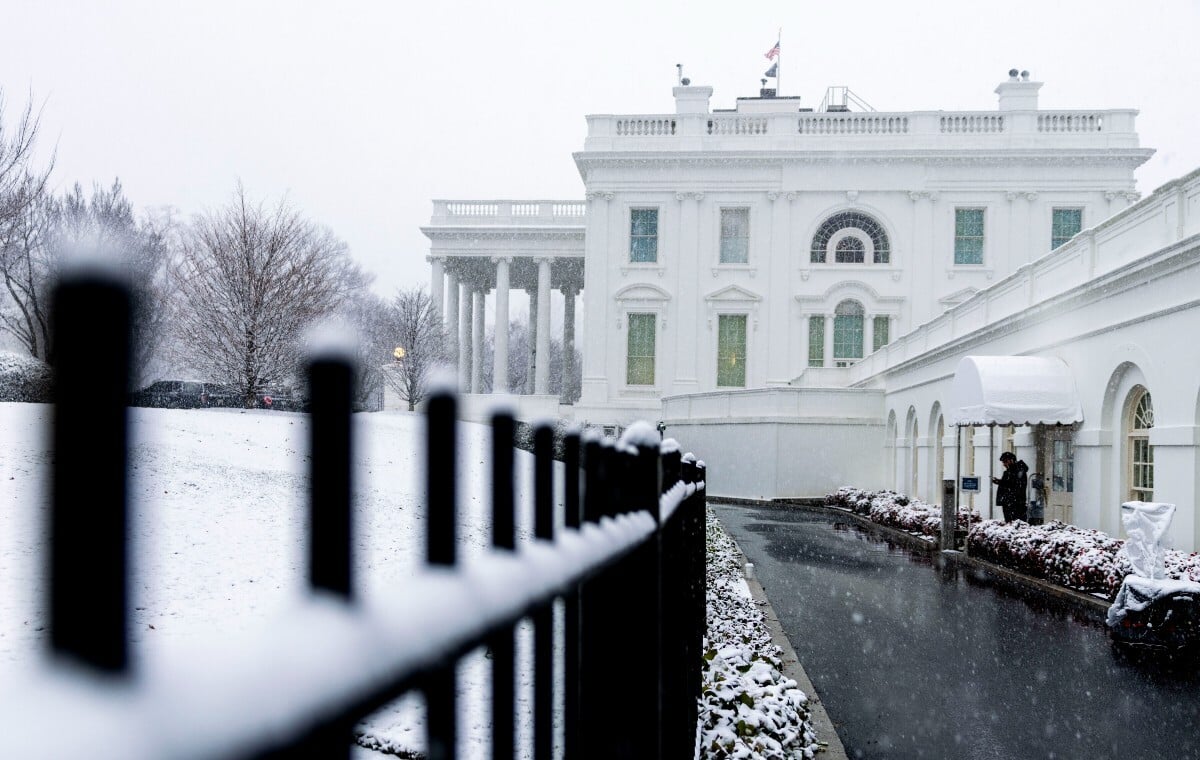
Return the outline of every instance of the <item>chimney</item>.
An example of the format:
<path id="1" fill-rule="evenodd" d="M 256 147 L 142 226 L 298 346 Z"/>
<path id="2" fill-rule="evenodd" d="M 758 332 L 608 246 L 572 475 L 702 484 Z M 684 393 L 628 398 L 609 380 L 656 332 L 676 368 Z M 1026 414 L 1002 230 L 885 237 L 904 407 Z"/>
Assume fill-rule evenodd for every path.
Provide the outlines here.
<path id="1" fill-rule="evenodd" d="M 1038 110 L 1038 91 L 1044 83 L 1029 81 L 1030 72 L 1011 69 L 1009 73 L 1009 79 L 996 87 L 995 91 L 999 97 L 999 111 L 1005 111 Z"/>
<path id="2" fill-rule="evenodd" d="M 709 86 L 690 86 L 690 82 L 685 78 L 682 86 L 673 87 L 673 94 L 676 100 L 676 114 L 702 114 L 709 113 L 709 101 L 714 89 Z"/>

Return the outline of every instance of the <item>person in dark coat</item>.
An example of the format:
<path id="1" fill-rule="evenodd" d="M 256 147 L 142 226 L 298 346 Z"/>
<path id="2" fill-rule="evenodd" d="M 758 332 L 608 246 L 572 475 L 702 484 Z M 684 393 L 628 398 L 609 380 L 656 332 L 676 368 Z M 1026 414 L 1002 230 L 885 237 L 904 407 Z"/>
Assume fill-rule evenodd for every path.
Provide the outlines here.
<path id="1" fill-rule="evenodd" d="M 1002 509 L 1005 522 L 1010 522 L 1014 520 L 1026 520 L 1027 505 L 1025 500 L 1028 467 L 1022 460 L 1018 460 L 1012 452 L 1004 452 L 1000 457 L 1000 461 L 1005 470 L 1001 478 L 992 477 L 992 482 L 998 486 L 996 494 L 996 502 Z"/>

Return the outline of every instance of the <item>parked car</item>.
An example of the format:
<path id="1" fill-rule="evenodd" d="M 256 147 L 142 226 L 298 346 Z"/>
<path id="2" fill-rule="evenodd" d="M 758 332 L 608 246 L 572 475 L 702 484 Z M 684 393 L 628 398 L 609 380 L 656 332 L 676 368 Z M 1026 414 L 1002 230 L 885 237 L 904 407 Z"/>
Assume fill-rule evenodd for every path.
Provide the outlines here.
<path id="1" fill-rule="evenodd" d="M 184 409 L 208 407 L 229 407 L 234 408 L 242 406 L 240 396 L 230 386 L 213 383 L 175 380 L 159 380 L 131 394 L 130 405 L 142 407 Z"/>
<path id="2" fill-rule="evenodd" d="M 1200 643 L 1200 584 L 1190 581 L 1151 579 L 1129 574 L 1125 579 L 1107 616 L 1107 621 L 1112 641 L 1120 647 L 1174 651 L 1196 648 Z"/>

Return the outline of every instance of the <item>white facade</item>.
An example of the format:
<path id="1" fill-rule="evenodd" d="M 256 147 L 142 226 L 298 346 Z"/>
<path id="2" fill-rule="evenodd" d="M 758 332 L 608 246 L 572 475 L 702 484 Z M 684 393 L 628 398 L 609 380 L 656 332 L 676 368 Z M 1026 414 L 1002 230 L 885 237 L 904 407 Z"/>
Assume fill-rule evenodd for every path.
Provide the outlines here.
<path id="1" fill-rule="evenodd" d="M 1052 477 L 1057 447 L 1063 482 L 1052 488 L 1046 516 L 1120 535 L 1119 505 L 1124 501 L 1147 496 L 1179 506 L 1169 537 L 1175 547 L 1193 551 L 1200 547 L 1200 523 L 1196 508 L 1200 487 L 1200 352 L 1194 338 L 1200 326 L 1200 170 L 1161 187 L 1149 197 L 1018 270 L 848 368 L 806 372 L 797 394 L 862 393 L 852 408 L 837 411 L 858 429 L 851 442 L 827 435 L 830 415 L 760 407 L 752 418 L 732 410 L 743 391 L 667 398 L 662 412 L 670 433 L 709 459 L 713 494 L 762 498 L 818 496 L 841 484 L 896 489 L 940 504 L 942 479 L 955 479 L 956 432 L 951 389 L 959 360 L 966 355 L 1057 357 L 1071 370 L 1084 422 L 1065 428 L 963 429 L 960 474 L 990 475 L 1000 448 L 1011 448 L 1032 468 Z M 1149 394 L 1152 425 L 1139 430 L 1132 417 L 1144 392 Z M 778 430 L 788 428 L 793 439 L 805 432 L 810 445 L 789 450 L 775 443 Z M 761 459 L 776 462 L 762 472 L 792 468 L 787 483 L 754 476 Z M 756 442 L 756 457 L 750 460 L 729 442 L 735 430 L 737 440 Z M 1145 441 L 1150 460 L 1137 463 L 1137 438 Z M 985 491 L 974 504 L 987 516 L 989 500 Z"/>
<path id="2" fill-rule="evenodd" d="M 1170 183 L 1138 203 L 1132 171 L 1153 153 L 1139 146 L 1132 110 L 1067 112 L 1038 110 L 1038 84 L 1014 78 L 998 86 L 999 108 L 993 112 L 811 113 L 786 98 L 740 99 L 736 111 L 710 111 L 708 88 L 677 87 L 675 115 L 590 116 L 587 142 L 575 158 L 587 190 L 579 244 L 583 258 L 582 396 L 562 412 L 584 423 L 623 424 L 634 418 L 661 419 L 685 447 L 703 453 L 710 467 L 710 494 L 761 499 L 821 495 L 841 485 L 894 488 L 939 503 L 943 480 L 974 473 L 987 483 L 1000 448 L 1013 449 L 1052 485 L 1046 516 L 1119 534 L 1119 503 L 1144 496 L 1179 505 L 1171 537 L 1178 548 L 1200 548 L 1200 353 L 1193 345 L 1200 317 L 1200 171 Z M 964 356 L 1041 356 L 1064 362 L 1075 382 L 1084 421 L 1067 426 L 955 429 L 951 389 L 957 364 Z M 974 500 L 986 515 L 990 498 L 986 491 Z M 488 247 L 475 240 L 468 249 L 481 257 Z"/>
<path id="3" fill-rule="evenodd" d="M 710 87 L 676 87 L 676 115 L 591 116 L 585 149 L 574 156 L 587 189 L 584 373 L 578 419 L 621 422 L 656 412 L 661 396 L 717 390 L 718 323 L 720 315 L 744 315 L 746 323 L 744 388 L 785 387 L 818 360 L 826 367 L 854 361 L 872 350 L 875 329 L 900 336 L 1050 250 L 1054 210 L 1079 211 L 1079 230 L 1096 224 L 1135 200 L 1133 170 L 1153 153 L 1139 147 L 1132 110 L 1065 112 L 1037 110 L 1038 83 L 1014 79 L 999 85 L 997 112 L 798 113 L 798 100 L 785 98 L 740 99 L 734 112 L 709 111 Z M 652 384 L 631 376 L 628 365 L 629 314 L 652 314 L 658 332 Z M 722 263 L 721 214 L 745 213 L 749 223 L 745 263 Z M 983 226 L 979 263 L 956 263 L 956 220 L 960 212 L 976 213 Z M 657 217 L 656 256 L 648 263 L 633 248 L 633 215 L 649 210 Z M 857 351 L 835 343 L 835 314 L 841 303 L 859 311 L 862 336 Z M 848 259 L 861 256 L 864 263 L 837 263 L 839 247 Z M 853 224 L 822 234 L 829 221 Z M 820 341 L 809 333 L 824 326 Z"/>

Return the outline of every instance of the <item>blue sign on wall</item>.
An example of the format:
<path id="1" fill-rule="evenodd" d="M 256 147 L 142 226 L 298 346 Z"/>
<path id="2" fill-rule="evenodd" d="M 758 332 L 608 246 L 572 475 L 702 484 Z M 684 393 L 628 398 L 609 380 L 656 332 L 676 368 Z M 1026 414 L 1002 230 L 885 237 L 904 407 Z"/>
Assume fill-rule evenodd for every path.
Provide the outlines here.
<path id="1" fill-rule="evenodd" d="M 961 490 L 965 491 L 976 492 L 980 490 L 980 477 L 962 477 L 961 482 L 962 480 Z"/>

